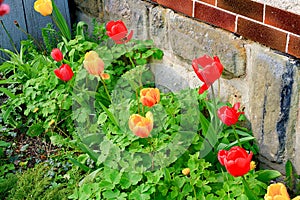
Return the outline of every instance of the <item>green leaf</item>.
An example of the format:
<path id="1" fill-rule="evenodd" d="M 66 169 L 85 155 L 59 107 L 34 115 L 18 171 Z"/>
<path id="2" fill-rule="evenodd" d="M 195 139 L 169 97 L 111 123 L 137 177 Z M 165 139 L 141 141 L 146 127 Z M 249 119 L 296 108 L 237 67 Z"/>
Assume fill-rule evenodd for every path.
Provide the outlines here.
<path id="1" fill-rule="evenodd" d="M 90 171 L 90 168 L 85 165 L 70 157 L 69 160 L 75 165 L 79 167 L 86 172 Z"/>
<path id="2" fill-rule="evenodd" d="M 91 159 L 95 162 L 97 162 L 98 157 L 96 153 L 88 148 L 87 146 L 82 143 L 79 143 L 78 146 L 83 152 L 88 154 Z"/>
<path id="3" fill-rule="evenodd" d="M 91 182 L 93 182 L 96 177 L 98 174 L 102 169 L 103 168 L 100 168 L 96 170 L 89 174 L 84 177 L 85 178 L 81 180 L 78 185 L 81 186 L 86 183 Z"/>
<path id="4" fill-rule="evenodd" d="M 292 189 L 295 184 L 296 177 L 295 176 L 296 173 L 295 173 L 293 165 L 291 161 L 289 159 L 286 163 L 285 167 L 286 177 L 287 187 L 290 189 Z"/>
<path id="5" fill-rule="evenodd" d="M 17 81 L 5 80 L 0 80 L 0 85 L 3 84 L 14 84 L 21 83 Z M 1 68 L 0 70 L 1 72 Z"/>
<path id="6" fill-rule="evenodd" d="M 38 136 L 42 134 L 45 130 L 44 129 L 42 123 L 37 123 L 39 124 L 35 124 L 31 125 L 26 134 L 32 137 Z"/>
<path id="7" fill-rule="evenodd" d="M 162 58 L 164 54 L 162 50 L 158 49 L 157 48 L 153 55 L 154 60 L 155 59 L 159 59 L 158 60 L 162 59 Z"/>
<path id="8" fill-rule="evenodd" d="M 98 103 L 99 103 L 102 108 L 106 113 L 109 118 L 115 125 L 119 127 L 119 125 L 116 120 L 113 114 L 99 101 Z"/>
<path id="9" fill-rule="evenodd" d="M 0 140 L 0 147 L 9 147 L 10 145 L 10 143 Z"/>
<path id="10" fill-rule="evenodd" d="M 248 185 L 248 184 L 243 176 L 242 182 L 243 180 L 244 189 L 245 193 L 249 199 L 254 200 L 258 200 L 257 196 L 255 195 L 253 191 L 251 191 L 251 190 Z"/>
<path id="11" fill-rule="evenodd" d="M 0 92 L 2 92 L 9 97 L 13 99 L 16 97 L 14 94 L 7 89 L 2 87 L 0 87 Z"/>
<path id="12" fill-rule="evenodd" d="M 104 124 L 104 123 L 107 119 L 107 114 L 103 113 L 101 113 L 98 117 L 97 124 L 101 124 L 100 125 Z"/>
<path id="13" fill-rule="evenodd" d="M 53 20 L 61 32 L 63 36 L 69 40 L 71 39 L 71 33 L 69 28 L 65 19 L 59 10 L 53 0 L 52 2 L 53 8 L 52 17 L 53 15 Z"/>
<path id="14" fill-rule="evenodd" d="M 164 179 L 167 183 L 171 182 L 171 176 L 169 171 L 168 168 L 165 168 L 164 171 Z"/>
<path id="15" fill-rule="evenodd" d="M 13 103 L 12 105 L 10 105 L 3 115 L 3 121 L 6 122 L 7 121 L 9 116 L 10 116 L 10 114 L 12 111 L 14 107 Z"/>
<path id="16" fill-rule="evenodd" d="M 281 173 L 275 170 L 260 170 L 256 172 L 257 178 L 260 181 L 265 183 L 269 183 L 270 181 L 279 177 L 280 175 L 281 177 Z"/>
<path id="17" fill-rule="evenodd" d="M 116 191 L 110 190 L 108 190 L 103 193 L 103 197 L 106 199 L 117 199 L 118 195 L 119 197 L 120 191 L 118 190 L 114 190 Z"/>

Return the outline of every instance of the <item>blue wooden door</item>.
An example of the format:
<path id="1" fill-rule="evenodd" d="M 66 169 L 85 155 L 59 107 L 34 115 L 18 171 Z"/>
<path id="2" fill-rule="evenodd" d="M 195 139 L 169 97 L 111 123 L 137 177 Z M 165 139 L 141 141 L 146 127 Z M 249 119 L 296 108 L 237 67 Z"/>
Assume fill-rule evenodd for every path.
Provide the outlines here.
<path id="1" fill-rule="evenodd" d="M 5 0 L 4 3 L 9 4 L 11 9 L 9 14 L 4 16 L 0 17 L 0 19 L 4 25 L 11 36 L 11 37 L 18 49 L 20 46 L 20 41 L 27 38 L 26 34 L 21 31 L 15 26 L 14 21 L 17 21 L 20 26 L 35 38 L 39 40 L 41 39 L 41 28 L 46 27 L 47 23 L 51 23 L 52 21 L 50 16 L 43 16 L 39 13 L 35 11 L 33 7 L 35 0 Z M 69 11 L 68 0 L 54 0 L 55 3 L 60 10 L 62 14 L 65 18 L 70 28 L 70 18 Z M 0 26 L 0 47 L 8 49 L 13 50 L 13 48 L 10 39 L 1 25 Z M 1 52 L 0 56 L 4 56 Z"/>

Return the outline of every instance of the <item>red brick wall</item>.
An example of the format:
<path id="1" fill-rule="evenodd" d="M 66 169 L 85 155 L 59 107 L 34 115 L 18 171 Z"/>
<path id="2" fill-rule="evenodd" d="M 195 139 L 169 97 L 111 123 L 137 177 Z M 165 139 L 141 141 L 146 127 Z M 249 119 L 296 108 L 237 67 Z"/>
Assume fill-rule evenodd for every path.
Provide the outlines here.
<path id="1" fill-rule="evenodd" d="M 264 4 L 248 0 L 153 0 L 151 1 L 184 14 L 192 18 L 224 29 L 251 40 L 258 42 L 271 48 L 291 55 L 300 58 L 300 15 L 299 15 L 283 10 Z"/>

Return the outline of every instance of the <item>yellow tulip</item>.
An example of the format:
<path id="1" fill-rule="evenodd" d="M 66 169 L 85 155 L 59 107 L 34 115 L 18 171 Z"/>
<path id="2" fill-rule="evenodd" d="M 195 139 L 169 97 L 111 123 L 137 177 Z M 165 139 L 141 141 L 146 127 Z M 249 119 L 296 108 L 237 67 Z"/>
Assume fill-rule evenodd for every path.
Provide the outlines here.
<path id="1" fill-rule="evenodd" d="M 95 51 L 90 51 L 85 54 L 85 58 L 83 62 L 83 64 L 85 68 L 89 73 L 90 74 L 96 76 L 100 76 L 104 79 L 109 79 L 109 75 L 104 73 L 104 63 L 103 61 L 98 55 Z"/>
<path id="2" fill-rule="evenodd" d="M 290 200 L 290 198 L 286 188 L 284 184 L 282 183 L 275 183 L 277 184 L 272 184 L 268 186 L 267 190 L 267 194 L 265 194 L 264 199 L 267 200 Z"/>
<path id="3" fill-rule="evenodd" d="M 129 121 L 129 127 L 132 132 L 137 136 L 143 138 L 145 138 L 149 136 L 151 131 L 153 128 L 153 116 L 151 112 L 147 112 L 146 115 L 146 117 L 144 117 L 138 114 L 134 114 L 130 116 Z"/>
<path id="4" fill-rule="evenodd" d="M 37 0 L 34 4 L 34 9 L 42 15 L 45 16 L 51 15 L 53 10 L 52 3 L 52 1 L 50 0 Z"/>

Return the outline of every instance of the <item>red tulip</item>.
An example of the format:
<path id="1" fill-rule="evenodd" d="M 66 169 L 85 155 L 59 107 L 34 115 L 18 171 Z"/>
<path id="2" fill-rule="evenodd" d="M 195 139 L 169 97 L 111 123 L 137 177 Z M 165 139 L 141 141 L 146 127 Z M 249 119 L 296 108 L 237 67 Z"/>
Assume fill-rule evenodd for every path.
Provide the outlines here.
<path id="1" fill-rule="evenodd" d="M 158 103 L 160 100 L 160 94 L 159 89 L 155 88 L 143 88 L 140 92 L 140 100 L 143 105 L 149 107 L 151 107 Z"/>
<path id="2" fill-rule="evenodd" d="M 2 5 L 3 0 L 0 4 L 0 16 L 5 16 L 3 15 L 9 14 L 10 10 L 10 6 L 8 4 L 4 4 L 4 2 Z"/>
<path id="3" fill-rule="evenodd" d="M 246 150 L 238 146 L 233 146 L 229 151 L 223 150 L 219 151 L 218 154 L 218 159 L 223 166 L 225 166 L 225 167 L 229 174 L 230 174 L 235 177 L 240 176 L 242 176 L 247 173 L 250 169 L 250 164 L 253 154 L 251 151 L 249 155 L 246 151 Z"/>
<path id="4" fill-rule="evenodd" d="M 0 0 L 0 6 L 2 4 L 4 0 Z"/>
<path id="5" fill-rule="evenodd" d="M 51 51 L 51 56 L 55 61 L 59 62 L 63 60 L 63 55 L 61 51 L 59 50 L 61 49 L 55 48 Z"/>
<path id="6" fill-rule="evenodd" d="M 64 81 L 69 81 L 73 76 L 74 75 L 72 70 L 70 66 L 67 64 L 62 64 L 60 67 L 60 68 L 54 70 L 55 75 L 60 79 Z"/>
<path id="7" fill-rule="evenodd" d="M 193 68 L 196 74 L 201 81 L 205 83 L 200 87 L 199 92 L 199 94 L 201 94 L 209 88 L 216 80 L 220 78 L 221 75 L 223 70 L 223 66 L 220 62 L 219 58 L 216 56 L 213 57 L 215 58 L 212 58 L 206 55 L 203 56 L 193 60 L 192 65 Z M 199 64 L 202 67 L 200 68 L 199 69 Z"/>
<path id="8" fill-rule="evenodd" d="M 153 116 L 151 112 L 147 112 L 146 115 L 146 117 L 136 114 L 131 115 L 129 119 L 129 127 L 132 132 L 137 136 L 143 138 L 145 138 L 149 136 L 151 131 L 153 128 Z"/>
<path id="9" fill-rule="evenodd" d="M 218 116 L 222 122 L 228 126 L 230 126 L 237 123 L 238 120 L 240 115 L 244 113 L 245 112 L 238 112 L 240 105 L 240 103 L 235 103 L 233 107 L 225 106 L 224 106 L 219 109 L 218 110 Z"/>
<path id="10" fill-rule="evenodd" d="M 127 42 L 131 39 L 133 35 L 133 31 L 131 31 L 128 35 L 128 31 L 123 21 L 119 20 L 115 21 L 112 20 L 107 23 L 106 26 L 107 35 L 114 40 L 116 44 L 123 44 Z"/>

